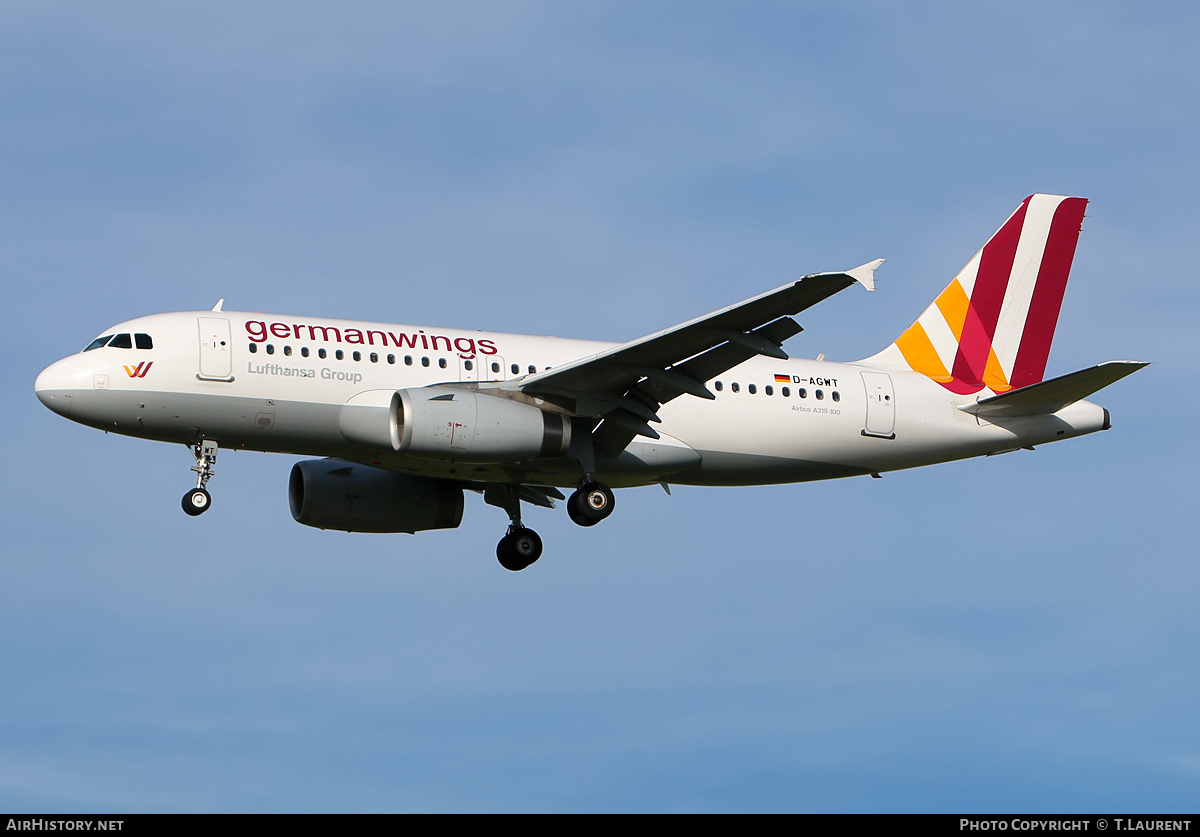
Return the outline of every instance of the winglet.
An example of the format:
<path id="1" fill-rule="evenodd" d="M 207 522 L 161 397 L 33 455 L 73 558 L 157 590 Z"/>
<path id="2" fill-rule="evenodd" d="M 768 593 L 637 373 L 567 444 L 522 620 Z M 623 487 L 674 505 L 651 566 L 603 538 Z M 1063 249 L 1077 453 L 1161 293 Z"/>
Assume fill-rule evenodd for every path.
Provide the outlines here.
<path id="1" fill-rule="evenodd" d="M 869 291 L 875 291 L 875 286 L 873 276 L 874 271 L 886 260 L 881 258 L 872 261 L 850 270 L 844 272 L 849 276 L 861 284 Z"/>
<path id="2" fill-rule="evenodd" d="M 221 312 L 225 299 L 221 298 L 211 310 L 214 312 Z"/>

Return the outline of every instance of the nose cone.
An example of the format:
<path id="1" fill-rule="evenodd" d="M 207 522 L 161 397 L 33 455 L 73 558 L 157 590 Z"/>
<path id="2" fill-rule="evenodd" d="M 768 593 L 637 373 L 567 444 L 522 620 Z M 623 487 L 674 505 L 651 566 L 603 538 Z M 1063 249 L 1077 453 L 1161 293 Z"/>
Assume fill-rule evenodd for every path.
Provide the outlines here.
<path id="1" fill-rule="evenodd" d="M 68 416 L 71 410 L 72 390 L 77 385 L 74 381 L 74 377 L 68 369 L 68 359 L 54 363 L 41 372 L 35 382 L 35 392 L 40 401 L 51 410 L 63 416 Z"/>

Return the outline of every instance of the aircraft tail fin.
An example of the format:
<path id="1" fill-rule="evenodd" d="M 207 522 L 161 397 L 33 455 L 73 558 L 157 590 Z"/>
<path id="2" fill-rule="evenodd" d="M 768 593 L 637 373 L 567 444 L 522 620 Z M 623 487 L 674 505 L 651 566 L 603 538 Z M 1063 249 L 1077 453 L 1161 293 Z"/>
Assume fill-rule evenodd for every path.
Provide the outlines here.
<path id="1" fill-rule="evenodd" d="M 952 392 L 967 395 L 986 388 L 1000 394 L 1042 381 L 1087 202 L 1084 198 L 1036 194 L 1027 198 L 923 313 L 891 346 L 867 361 L 900 366 L 926 375 Z"/>

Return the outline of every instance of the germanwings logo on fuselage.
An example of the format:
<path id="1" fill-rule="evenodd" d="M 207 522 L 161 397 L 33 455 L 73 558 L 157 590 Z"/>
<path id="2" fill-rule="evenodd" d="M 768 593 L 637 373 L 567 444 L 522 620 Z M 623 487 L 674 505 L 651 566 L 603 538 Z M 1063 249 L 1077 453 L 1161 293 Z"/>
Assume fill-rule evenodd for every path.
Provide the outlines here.
<path id="1" fill-rule="evenodd" d="M 134 378 L 144 378 L 152 365 L 153 361 L 143 361 L 135 367 L 125 365 L 123 367 L 129 377 Z"/>
<path id="2" fill-rule="evenodd" d="M 414 333 L 402 331 L 397 333 L 380 329 L 335 327 L 330 325 L 314 325 L 303 323 L 268 322 L 261 320 L 250 320 L 245 323 L 245 329 L 250 340 L 255 343 L 263 343 L 272 336 L 276 338 L 352 344 L 356 345 L 388 347 L 389 343 L 396 348 L 405 348 L 456 353 L 461 359 L 473 359 L 478 355 L 494 356 L 500 351 L 493 340 L 461 336 L 453 338 L 443 335 L 427 334 L 423 328 Z"/>

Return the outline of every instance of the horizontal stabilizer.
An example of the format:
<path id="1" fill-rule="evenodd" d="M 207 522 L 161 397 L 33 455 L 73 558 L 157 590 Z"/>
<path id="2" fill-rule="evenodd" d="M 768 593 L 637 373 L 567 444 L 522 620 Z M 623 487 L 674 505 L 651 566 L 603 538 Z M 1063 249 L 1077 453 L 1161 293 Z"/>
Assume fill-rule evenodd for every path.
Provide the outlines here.
<path id="1" fill-rule="evenodd" d="M 1075 402 L 1083 399 L 1149 364 L 1145 362 L 1127 361 L 1111 361 L 1079 371 L 980 400 L 975 403 L 959 406 L 961 410 L 983 417 L 1009 417 L 1052 414 Z"/>

